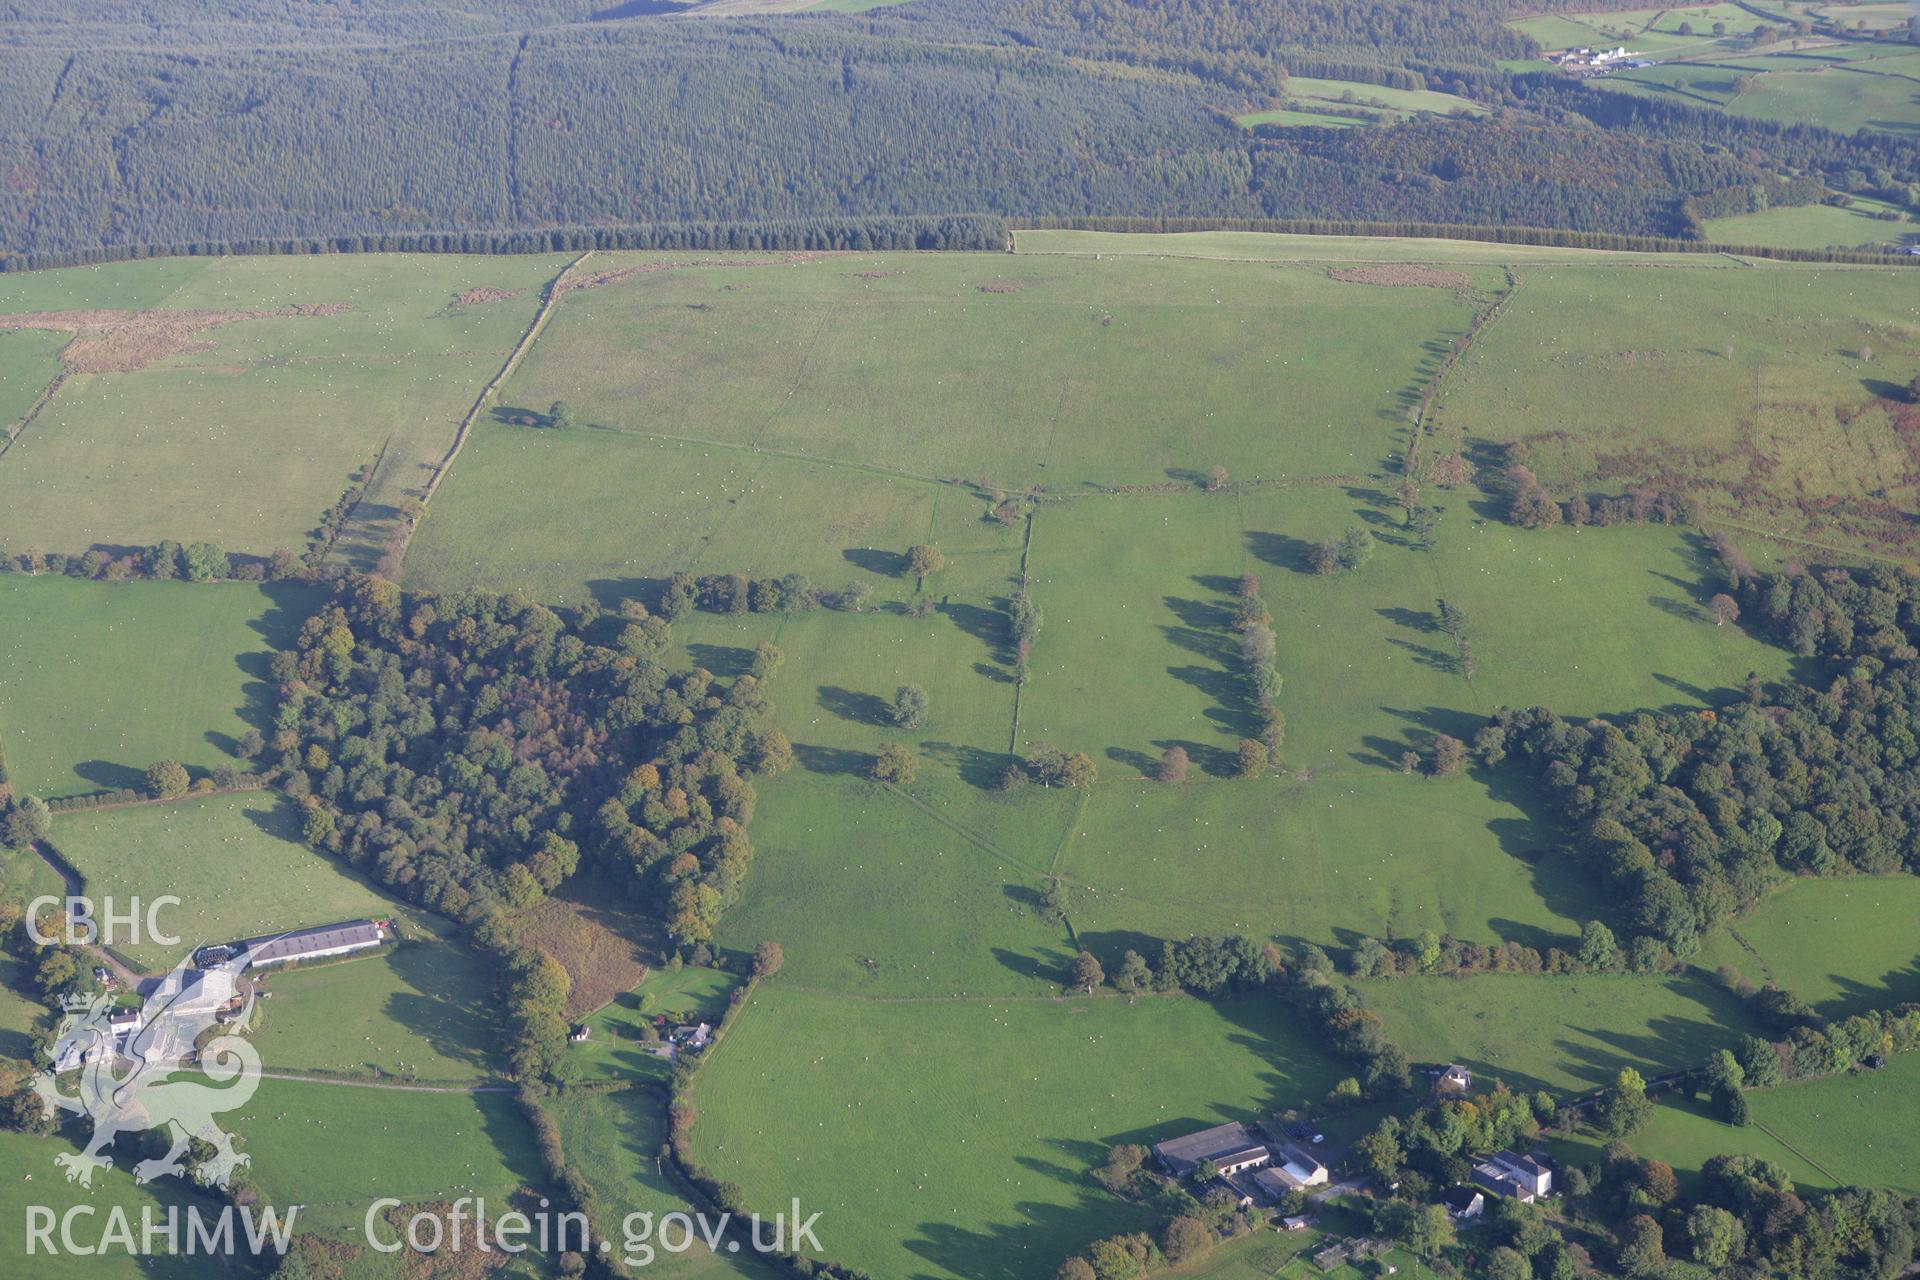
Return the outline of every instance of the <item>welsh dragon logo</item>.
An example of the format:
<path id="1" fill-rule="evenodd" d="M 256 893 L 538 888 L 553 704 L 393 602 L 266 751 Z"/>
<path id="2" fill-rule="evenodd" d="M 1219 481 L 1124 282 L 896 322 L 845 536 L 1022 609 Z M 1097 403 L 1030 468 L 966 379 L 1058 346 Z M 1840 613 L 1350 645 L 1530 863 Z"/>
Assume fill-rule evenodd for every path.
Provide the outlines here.
<path id="1" fill-rule="evenodd" d="M 215 1114 L 245 1106 L 258 1087 L 262 1063 L 256 1049 L 240 1036 L 223 1031 L 200 1044 L 204 1034 L 222 1025 L 221 1010 L 228 1007 L 239 963 L 197 972 L 184 960 L 149 995 L 138 1022 L 124 1030 L 113 1025 L 110 993 L 67 999 L 53 1064 L 35 1075 L 32 1086 L 52 1115 L 62 1111 L 91 1118 L 92 1138 L 82 1151 L 55 1156 L 69 1181 L 90 1186 L 95 1171 L 113 1166 L 110 1150 L 119 1134 L 165 1128 L 172 1143 L 164 1157 L 139 1161 L 132 1170 L 140 1183 L 185 1172 L 183 1161 L 194 1138 L 211 1145 L 215 1154 L 194 1169 L 197 1180 L 221 1188 L 251 1158 L 234 1150 L 231 1136 L 214 1121 Z M 80 1061 L 77 1093 L 63 1093 L 55 1080 L 76 1056 Z M 200 1073 L 214 1084 L 176 1076 L 197 1054 Z M 250 990 L 235 1021 L 244 1024 L 253 1004 Z"/>

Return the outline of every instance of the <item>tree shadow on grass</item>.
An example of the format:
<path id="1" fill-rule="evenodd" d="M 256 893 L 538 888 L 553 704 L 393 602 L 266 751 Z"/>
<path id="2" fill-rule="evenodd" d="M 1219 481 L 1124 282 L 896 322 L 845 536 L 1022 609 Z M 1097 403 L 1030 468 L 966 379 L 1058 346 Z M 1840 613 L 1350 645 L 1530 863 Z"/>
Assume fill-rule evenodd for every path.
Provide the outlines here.
<path id="1" fill-rule="evenodd" d="M 817 703 L 822 709 L 842 719 L 858 724 L 886 728 L 893 727 L 888 703 L 877 695 L 849 690 L 836 686 L 820 686 L 817 691 Z"/>
<path id="2" fill-rule="evenodd" d="M 1410 652 L 1416 664 L 1449 674 L 1458 674 L 1461 666 L 1458 656 L 1435 647 L 1419 644 L 1394 636 L 1387 636 L 1387 643 Z"/>
<path id="3" fill-rule="evenodd" d="M 1248 531 L 1245 536 L 1249 552 L 1262 562 L 1305 575 L 1313 575 L 1308 561 L 1308 554 L 1314 545 L 1305 540 L 1278 533 L 1258 531 Z"/>
<path id="4" fill-rule="evenodd" d="M 867 776 L 870 772 L 874 757 L 864 752 L 812 744 L 794 743 L 795 758 L 803 769 L 815 774 Z"/>
<path id="5" fill-rule="evenodd" d="M 1440 630 L 1438 615 L 1434 612 L 1393 607 L 1377 609 L 1376 613 L 1397 625 L 1417 632 L 1429 634 L 1436 633 Z"/>
<path id="6" fill-rule="evenodd" d="M 969 785 L 981 790 L 990 790 L 996 787 L 1008 764 L 1008 756 L 1003 752 L 995 752 L 968 745 L 937 741 L 928 741 L 920 745 L 930 758 L 947 764 Z"/>
<path id="7" fill-rule="evenodd" d="M 908 571 L 908 558 L 901 553 L 872 548 L 847 548 L 842 551 L 842 558 L 859 568 L 878 575 L 891 578 L 904 576 Z"/>
<path id="8" fill-rule="evenodd" d="M 749 672 L 755 658 L 755 651 L 739 646 L 729 646 L 695 642 L 687 644 L 687 650 L 696 665 L 721 678 L 736 678 Z"/>
<path id="9" fill-rule="evenodd" d="M 103 760 L 86 760 L 73 765 L 73 770 L 75 774 L 98 787 L 111 790 L 123 788 L 142 789 L 145 785 L 145 770 Z"/>

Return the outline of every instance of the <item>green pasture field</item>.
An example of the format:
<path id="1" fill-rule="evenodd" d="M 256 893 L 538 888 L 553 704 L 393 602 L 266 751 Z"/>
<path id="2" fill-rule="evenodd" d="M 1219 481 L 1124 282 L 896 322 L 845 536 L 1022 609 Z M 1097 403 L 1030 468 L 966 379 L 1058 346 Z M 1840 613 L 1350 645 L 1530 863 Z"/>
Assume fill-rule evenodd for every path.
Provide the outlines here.
<path id="1" fill-rule="evenodd" d="M 1001 255 L 845 255 L 768 267 L 740 257 L 725 265 L 654 271 L 568 295 L 502 395 L 505 406 L 542 408 L 561 398 L 586 422 L 999 486 L 1043 485 L 1062 493 L 1101 483 L 1167 483 L 1221 464 L 1245 476 L 1343 472 L 1378 464 L 1381 420 L 1429 357 L 1428 343 L 1449 342 L 1466 326 L 1472 307 L 1452 290 L 1343 284 L 1316 267 L 1259 269 L 1136 260 L 1009 259 Z M 659 256 L 609 255 L 602 266 L 661 264 Z M 579 525 L 595 523 L 595 505 L 575 504 Z M 625 500 L 644 500 L 636 476 Z"/>
<path id="2" fill-rule="evenodd" d="M 392 1196 L 412 1205 L 448 1201 L 464 1196 L 485 1196 L 490 1217 L 507 1210 L 509 1197 L 519 1188 L 544 1182 L 533 1136 L 509 1091 L 433 1093 L 263 1078 L 251 1100 L 227 1117 L 227 1126 L 242 1138 L 238 1146 L 253 1159 L 246 1173 L 268 1205 L 304 1205 L 299 1228 L 364 1245 L 363 1222 L 374 1199 Z"/>
<path id="3" fill-rule="evenodd" d="M 261 587 L 232 583 L 197 585 L 152 582 L 94 583 L 16 573 L 0 576 L 0 646 L 10 657 L 0 675 L 0 733 L 15 787 L 21 792 L 56 797 L 121 787 L 144 787 L 144 769 L 158 760 L 177 759 L 200 772 L 221 764 L 242 765 L 230 752 L 247 728 L 270 729 L 267 660 L 273 648 L 289 644 L 319 595 L 312 588 L 283 584 Z"/>
<path id="4" fill-rule="evenodd" d="M 1786 123 L 1807 123 L 1847 133 L 1863 128 L 1900 133 L 1920 131 L 1920 52 L 1907 45 L 1872 45 L 1833 50 L 1822 48 L 1796 53 L 1782 45 L 1782 51 L 1737 58 L 1674 62 L 1616 73 L 1594 81 L 1603 87 L 1717 107 L 1733 114 Z M 1752 78 L 1744 92 L 1736 82 L 1743 76 Z"/>
<path id="5" fill-rule="evenodd" d="M 0 445 L 14 432 L 24 416 L 61 371 L 57 353 L 66 341 L 66 335 L 47 331 L 20 329 L 0 329 Z"/>
<path id="6" fill-rule="evenodd" d="M 703 1243 L 678 1254 L 661 1250 L 655 1242 L 652 1259 L 638 1249 L 627 1252 L 627 1228 L 629 1215 L 650 1214 L 654 1223 L 669 1214 L 690 1212 L 688 1204 L 671 1179 L 668 1162 L 661 1155 L 667 1141 L 663 1096 L 645 1088 L 613 1093 L 572 1092 L 542 1102 L 559 1129 L 569 1167 L 581 1175 L 597 1192 L 617 1257 L 631 1257 L 637 1274 L 673 1277 L 753 1277 L 763 1280 L 776 1274 L 769 1265 L 708 1249 Z M 631 1225 L 637 1238 L 646 1223 L 637 1219 Z"/>
<path id="7" fill-rule="evenodd" d="M 864 581 L 878 603 L 910 597 L 915 583 L 900 560 L 908 546 L 931 541 L 940 546 L 950 566 L 926 585 L 935 599 L 959 589 L 1000 592 L 1017 568 L 1022 530 L 987 521 L 990 503 L 963 485 L 934 483 L 865 468 L 602 429 L 551 430 L 493 423 L 479 426 L 408 551 L 407 585 L 430 590 L 510 585 L 556 602 L 578 603 L 591 596 L 605 603 L 643 593 L 674 571 L 780 576 L 799 571 L 829 590 Z M 502 525 L 495 513 L 509 507 L 522 514 Z M 548 500 L 563 491 L 567 502 Z"/>
<path id="8" fill-rule="evenodd" d="M 28 1060 L 33 1057 L 33 1037 L 38 1028 L 51 1017 L 47 1008 L 31 997 L 31 974 L 19 961 L 4 956 L 0 961 L 0 1057 Z"/>
<path id="9" fill-rule="evenodd" d="M 1756 983 L 1773 981 L 1805 999 L 1830 1018 L 1920 999 L 1920 940 L 1912 925 L 1920 915 L 1920 878 L 1907 875 L 1821 879 L 1796 878 L 1788 882 L 1755 911 L 1732 926 L 1753 950 L 1749 952 L 1723 933 L 1702 958 L 1702 964 L 1730 964 Z"/>
<path id="10" fill-rule="evenodd" d="M 791 775 L 759 785 L 760 807 L 751 831 L 757 857 L 741 901 L 724 916 L 717 937 L 726 950 L 745 954 L 763 939 L 778 940 L 787 954 L 781 984 L 884 998 L 1028 997 L 1056 992 L 1074 954 L 1064 930 L 1042 919 L 1037 909 L 1046 869 L 1085 795 L 1031 786 L 1012 796 L 988 793 L 942 770 L 908 788 L 889 788 L 848 772 L 809 773 L 807 751 L 798 751 L 802 764 Z"/>
<path id="11" fill-rule="evenodd" d="M 13 1131 L 0 1131 L 0 1165 L 8 1174 L 0 1183 L 0 1253 L 9 1259 L 9 1273 L 38 1280 L 198 1280 L 206 1276 L 239 1277 L 253 1274 L 251 1264 L 223 1257 L 130 1254 L 117 1246 L 95 1256 L 69 1254 L 60 1243 L 58 1220 L 76 1206 L 91 1211 L 74 1216 L 74 1243 L 87 1249 L 99 1245 L 115 1208 L 123 1212 L 138 1251 L 144 1210 L 151 1210 L 155 1222 L 164 1226 L 169 1208 L 179 1210 L 183 1239 L 189 1206 L 197 1209 L 210 1230 L 216 1228 L 223 1201 L 199 1192 L 183 1179 L 165 1178 L 145 1186 L 136 1185 L 130 1169 L 139 1157 L 132 1154 L 132 1142 L 122 1143 L 116 1152 L 117 1168 L 96 1173 L 92 1189 L 67 1182 L 54 1157 L 78 1149 L 64 1137 L 40 1138 Z M 28 1215 L 34 1205 L 50 1209 L 57 1217 L 52 1239 L 59 1249 L 50 1255 L 43 1246 L 29 1256 Z"/>
<path id="12" fill-rule="evenodd" d="M 300 844 L 300 822 L 293 803 L 272 790 L 184 799 L 176 802 L 67 813 L 57 816 L 52 842 L 84 878 L 88 895 L 125 904 L 136 896 L 146 903 L 169 893 L 181 899 L 180 905 L 162 909 L 160 924 L 181 942 L 169 947 L 142 935 L 138 943 L 113 945 L 135 965 L 156 971 L 172 967 L 196 946 L 367 916 L 386 916 L 396 908 L 390 899 L 339 863 Z"/>
<path id="13" fill-rule="evenodd" d="M 1647 1076 L 1698 1064 L 1717 1048 L 1732 1046 L 1741 1035 L 1760 1031 L 1736 999 L 1706 974 L 1690 970 L 1677 975 L 1560 977 L 1512 974 L 1482 974 L 1461 978 L 1381 979 L 1362 984 L 1364 1001 L 1384 1019 L 1389 1035 L 1415 1061 L 1462 1062 L 1480 1079 L 1502 1079 L 1515 1088 L 1583 1092 L 1611 1083 L 1622 1067 L 1633 1066 Z"/>
<path id="14" fill-rule="evenodd" d="M 1627 1139 L 1628 1145 L 1641 1157 L 1670 1164 L 1685 1190 L 1693 1192 L 1702 1166 L 1715 1156 L 1729 1154 L 1755 1155 L 1781 1164 L 1797 1187 L 1823 1190 L 1840 1183 L 1760 1125 L 1735 1127 L 1718 1118 L 1704 1099 L 1668 1094 L 1655 1108 L 1645 1126 Z M 1546 1139 L 1553 1158 L 1562 1165 L 1589 1166 L 1603 1162 L 1606 1140 L 1585 1128 L 1572 1136 L 1552 1135 Z M 1749 1092 L 1748 1097 L 1755 1111 L 1772 1099 L 1774 1091 Z"/>
<path id="15" fill-rule="evenodd" d="M 1910 1053 L 1890 1058 L 1884 1070 L 1864 1071 L 1750 1094 L 1753 1120 L 1839 1184 L 1887 1187 L 1908 1195 L 1920 1194 L 1920 1152 L 1911 1138 L 1920 1119 L 1920 1055 Z"/>
<path id="16" fill-rule="evenodd" d="M 1065 1255 L 1106 1234 L 1151 1227 L 1150 1211 L 1107 1196 L 1087 1175 L 1113 1143 L 1157 1141 L 1229 1119 L 1247 1119 L 1322 1096 L 1345 1069 L 1320 1057 L 1281 1001 L 1266 996 L 1209 1003 L 1186 997 L 1073 1000 L 871 1000 L 793 990 L 786 972 L 758 989 L 698 1076 L 693 1144 L 700 1160 L 718 1176 L 741 1184 L 747 1204 L 770 1211 L 795 1196 L 823 1214 L 818 1231 L 825 1253 L 878 1275 L 992 1280 L 1048 1274 Z"/>
<path id="17" fill-rule="evenodd" d="M 1263 124 L 1350 127 L 1368 122 L 1354 117 L 1321 112 L 1323 107 L 1367 110 L 1375 120 L 1394 121 L 1414 114 L 1463 112 L 1482 115 L 1486 110 L 1482 105 L 1452 94 L 1426 90 L 1406 90 L 1351 81 L 1292 76 L 1286 82 L 1285 107 L 1249 113 L 1236 118 L 1244 126 Z"/>
<path id="18" fill-rule="evenodd" d="M 1033 648 L 1033 678 L 1022 699 L 1021 740 L 1046 739 L 1093 755 L 1110 778 L 1151 774 L 1164 747 L 1179 742 L 1206 774 L 1231 773 L 1237 740 L 1258 731 L 1230 617 L 1239 574 L 1255 573 L 1273 620 L 1288 736 L 1282 755 L 1287 768 L 1395 767 L 1402 749 L 1424 749 L 1437 731 L 1467 738 L 1496 706 L 1545 704 L 1570 716 L 1702 703 L 1738 686 L 1750 670 L 1772 679 L 1787 674 L 1789 656 L 1733 627 L 1714 627 L 1705 616 L 1709 569 L 1699 538 L 1662 528 L 1520 530 L 1489 519 L 1477 493 L 1433 490 L 1424 499 L 1444 511 L 1433 551 L 1419 549 L 1384 493 L 1359 486 L 1301 486 L 1213 498 L 1142 496 L 1095 498 L 1040 510 L 1028 568 L 1047 620 Z M 1376 547 L 1369 563 L 1352 573 L 1317 577 L 1304 566 L 1309 545 L 1351 528 L 1368 530 Z M 1438 631 L 1438 599 L 1465 609 L 1476 670 L 1463 675 L 1453 641 Z M 1115 697 L 1114 671 L 1145 675 Z"/>
<path id="19" fill-rule="evenodd" d="M 1915 11 L 1910 3 L 1849 4 L 1818 5 L 1816 11 L 1851 28 L 1856 22 L 1864 22 L 1869 30 L 1881 30 L 1905 27 Z"/>
<path id="20" fill-rule="evenodd" d="M 1763 212 L 1709 220 L 1704 224 L 1709 238 L 1717 243 L 1739 245 L 1762 245 L 1810 249 L 1896 243 L 1920 236 L 1920 228 L 1909 222 L 1887 222 L 1874 215 L 1889 207 L 1877 201 L 1858 200 L 1849 208 L 1821 205 L 1774 208 Z"/>
<path id="21" fill-rule="evenodd" d="M 24 311 L 135 303 L 175 309 L 266 310 L 297 304 L 350 303 L 344 315 L 244 319 L 197 334 L 211 349 L 178 351 L 134 372 L 73 376 L 2 460 L 10 499 L 0 518 L 0 545 L 16 552 L 29 543 L 75 554 L 92 547 L 209 539 L 230 550 L 263 555 L 278 547 L 301 549 L 322 512 L 347 488 L 349 472 L 380 460 L 376 479 L 340 553 L 345 561 L 369 567 L 407 492 L 419 486 L 451 442 L 457 422 L 518 340 L 534 312 L 540 285 L 558 271 L 562 258 L 366 254 L 217 259 L 169 272 L 144 263 L 53 274 L 26 287 L 0 292 L 0 310 Z M 512 299 L 453 308 L 454 294 L 481 285 L 518 293 Z M 102 283 L 128 272 L 132 299 Z"/>
<path id="22" fill-rule="evenodd" d="M 568 1054 L 581 1077 L 597 1079 L 666 1080 L 671 1072 L 671 1062 L 643 1047 L 642 1028 L 663 1014 L 676 1023 L 704 1021 L 717 1025 L 726 1011 L 728 996 L 739 981 L 734 975 L 716 969 L 688 966 L 676 972 L 664 967 L 652 970 L 639 986 L 620 995 L 585 1021 L 592 1035 L 587 1043 L 569 1045 Z M 640 1098 L 650 1096 L 636 1093 L 624 1096 Z"/>
<path id="23" fill-rule="evenodd" d="M 206 272 L 233 260 L 189 256 L 145 259 L 118 263 L 7 273 L 0 277 L 0 315 L 76 309 L 147 309 L 165 305 L 169 297 Z"/>
<path id="24" fill-rule="evenodd" d="M 1347 105 L 1349 93 L 1356 104 L 1369 106 L 1380 104 L 1397 111 L 1443 113 L 1462 109 L 1478 114 L 1486 109 L 1481 105 L 1453 94 L 1428 90 L 1408 90 L 1351 81 L 1295 76 L 1287 79 L 1288 96 Z"/>
<path id="25" fill-rule="evenodd" d="M 860 770 L 883 741 L 903 742 L 921 755 L 927 771 L 955 771 L 985 786 L 1004 763 L 1012 727 L 1015 694 L 1006 639 L 1007 620 L 1002 608 L 1007 578 L 939 604 L 926 618 L 913 618 L 897 607 L 870 608 L 859 614 L 822 609 L 799 615 L 750 615 L 738 618 L 699 612 L 674 625 L 675 642 L 685 660 L 728 678 L 746 669 L 759 642 L 771 641 L 785 659 L 763 688 L 773 708 L 772 723 L 794 742 L 800 766 L 811 772 Z M 899 686 L 917 683 L 929 693 L 925 725 L 913 730 L 893 724 L 890 707 Z M 948 594 L 936 580 L 931 598 L 940 601 Z"/>
<path id="26" fill-rule="evenodd" d="M 1233 933 L 1344 948 L 1358 935 L 1406 938 L 1428 928 L 1487 943 L 1512 940 L 1538 948 L 1568 946 L 1582 919 L 1605 914 L 1584 871 L 1519 808 L 1466 778 L 1436 781 L 1368 770 L 1301 783 L 1277 778 L 1172 785 L 1150 782 L 1101 783 L 1094 789 L 1053 869 L 1072 887 L 1072 922 L 1081 941 L 1113 968 L 1128 947 L 1154 958 L 1160 938 Z"/>
<path id="27" fill-rule="evenodd" d="M 505 1035 L 493 994 L 497 977 L 484 959 L 458 942 L 428 937 L 380 954 L 271 973 L 263 989 L 272 994 L 258 1006 L 253 1040 L 270 1070 L 460 1082 L 490 1077 L 498 1067 L 497 1050 Z"/>
<path id="28" fill-rule="evenodd" d="M 1812 540 L 1814 554 L 1898 535 L 1898 523 L 1880 520 L 1866 503 L 1917 504 L 1909 455 L 1878 397 L 1890 396 L 1920 359 L 1915 280 L 1898 269 L 1752 268 L 1688 263 L 1659 270 L 1526 269 L 1513 302 L 1454 369 L 1432 415 L 1428 459 L 1479 441 L 1529 440 L 1536 474 L 1553 493 L 1620 493 L 1635 482 L 1666 480 L 1693 485 L 1711 514 L 1752 529 Z M 1663 424 L 1685 422 L 1679 440 Z"/>
<path id="29" fill-rule="evenodd" d="M 0 853 L 0 901 L 16 903 L 23 907 L 35 897 L 46 894 L 64 894 L 62 877 L 38 855 L 28 850 L 2 849 Z"/>

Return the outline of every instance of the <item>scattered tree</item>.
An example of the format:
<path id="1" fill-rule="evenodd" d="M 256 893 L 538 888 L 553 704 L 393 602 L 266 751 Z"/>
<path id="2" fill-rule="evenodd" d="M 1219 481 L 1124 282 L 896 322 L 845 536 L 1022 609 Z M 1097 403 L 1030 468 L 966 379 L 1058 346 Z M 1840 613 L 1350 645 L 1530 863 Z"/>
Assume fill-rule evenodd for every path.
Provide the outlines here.
<path id="1" fill-rule="evenodd" d="M 917 757 L 903 745 L 893 742 L 883 742 L 878 750 L 871 767 L 871 776 L 878 781 L 900 785 L 910 784 L 916 779 L 919 761 Z"/>
<path id="2" fill-rule="evenodd" d="M 147 787 L 150 795 L 159 799 L 173 799 L 185 794 L 189 789 L 191 780 L 185 767 L 177 761 L 161 761 L 150 766 L 146 772 Z"/>
<path id="3" fill-rule="evenodd" d="M 1158 779 L 1163 782 L 1172 783 L 1184 782 L 1188 776 L 1190 763 L 1188 754 L 1184 748 L 1177 745 L 1166 747 L 1161 758 L 1158 771 Z"/>
<path id="4" fill-rule="evenodd" d="M 1740 615 L 1739 605 L 1732 597 L 1724 593 L 1713 595 L 1708 603 L 1707 612 L 1717 625 L 1722 626 L 1729 622 L 1737 620 Z"/>
<path id="5" fill-rule="evenodd" d="M 783 948 L 776 942 L 768 940 L 759 943 L 755 948 L 752 964 L 752 976 L 756 979 L 764 979 L 773 977 L 779 972 L 784 962 Z"/>
<path id="6" fill-rule="evenodd" d="M 1105 979 L 1105 974 L 1098 960 L 1090 951 L 1081 950 L 1076 957 L 1073 966 L 1071 988 L 1078 990 L 1083 990 L 1090 995 Z"/>
<path id="7" fill-rule="evenodd" d="M 944 556 L 936 546 L 923 544 L 910 547 L 907 553 L 907 559 L 910 570 L 922 581 L 930 575 L 943 571 L 946 566 Z"/>
<path id="8" fill-rule="evenodd" d="M 924 688 L 915 683 L 898 686 L 890 711 L 890 718 L 893 724 L 901 728 L 918 729 L 925 725 L 929 703 L 928 695 Z"/>

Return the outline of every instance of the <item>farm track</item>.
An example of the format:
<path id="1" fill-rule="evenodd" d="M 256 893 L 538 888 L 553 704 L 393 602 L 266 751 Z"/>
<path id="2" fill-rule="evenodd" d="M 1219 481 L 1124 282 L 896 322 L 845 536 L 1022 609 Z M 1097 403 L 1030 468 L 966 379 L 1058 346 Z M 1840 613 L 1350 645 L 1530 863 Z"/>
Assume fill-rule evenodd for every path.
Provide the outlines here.
<path id="1" fill-rule="evenodd" d="M 544 287 L 540 307 L 525 333 L 499 370 L 483 389 L 459 424 L 453 441 L 423 488 L 419 516 L 408 525 L 400 541 L 396 563 L 403 565 L 406 551 L 437 490 L 461 452 L 475 424 L 526 355 L 537 342 L 541 332 L 554 313 L 564 292 L 563 285 L 569 275 L 595 252 L 591 249 L 581 252 Z"/>
<path id="2" fill-rule="evenodd" d="M 1829 1178 L 1837 1185 L 1843 1186 L 1848 1184 L 1848 1180 L 1840 1177 L 1824 1166 L 1806 1152 L 1796 1147 L 1785 1139 L 1778 1133 L 1755 1118 L 1753 1125 L 1786 1149 L 1807 1162 L 1810 1166 Z"/>
<path id="3" fill-rule="evenodd" d="M 69 375 L 63 372 L 57 375 L 0 443 L 0 457 L 4 457 L 18 439 L 63 387 Z"/>
<path id="4" fill-rule="evenodd" d="M 259 1074 L 262 1079 L 329 1085 L 341 1087 L 430 1094 L 498 1094 L 515 1092 L 515 1086 L 506 1085 L 437 1086 L 339 1078 L 298 1073 L 263 1071 Z"/>

